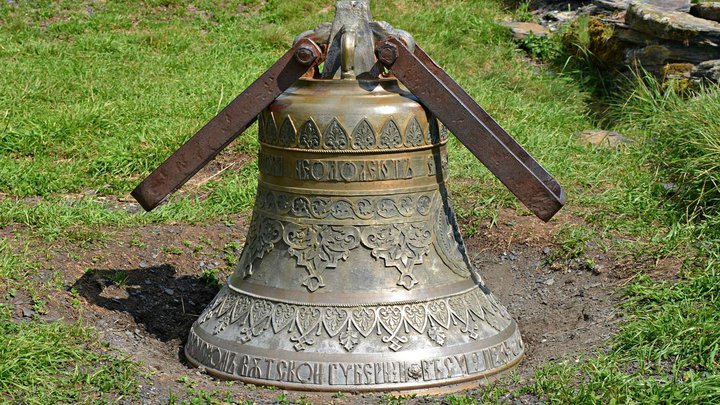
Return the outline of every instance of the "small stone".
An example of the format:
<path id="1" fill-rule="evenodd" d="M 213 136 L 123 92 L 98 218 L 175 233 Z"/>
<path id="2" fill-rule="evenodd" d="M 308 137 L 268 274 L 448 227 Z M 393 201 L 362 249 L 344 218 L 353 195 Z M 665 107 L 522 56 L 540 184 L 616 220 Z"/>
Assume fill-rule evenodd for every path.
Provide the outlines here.
<path id="1" fill-rule="evenodd" d="M 513 35 L 514 39 L 521 40 L 532 34 L 537 37 L 543 37 L 549 35 L 549 30 L 545 27 L 537 23 L 509 21 L 510 22 L 501 22 L 500 25 L 504 26 L 510 29 Z"/>
<path id="2" fill-rule="evenodd" d="M 595 0 L 593 4 L 594 4 L 600 8 L 605 10 L 614 11 L 626 10 L 630 4 L 630 0 Z"/>
<path id="3" fill-rule="evenodd" d="M 605 147 L 616 148 L 622 145 L 634 143 L 634 141 L 616 132 L 603 130 L 586 130 L 579 133 L 580 142 L 587 145 L 601 146 Z"/>
<path id="4" fill-rule="evenodd" d="M 550 278 L 545 281 L 542 283 L 548 286 L 552 286 L 555 282 L 554 278 Z"/>
<path id="5" fill-rule="evenodd" d="M 31 309 L 27 308 L 23 308 L 22 311 L 22 313 L 23 317 L 30 318 L 34 315 L 34 311 Z"/>
<path id="6" fill-rule="evenodd" d="M 169 288 L 163 289 L 165 290 L 163 291 L 167 294 L 171 296 L 174 295 L 174 290 Z"/>
<path id="7" fill-rule="evenodd" d="M 144 284 L 146 285 L 150 285 L 154 283 L 150 280 L 144 280 Z"/>
<path id="8" fill-rule="evenodd" d="M 660 71 L 663 77 L 667 78 L 682 79 L 687 79 L 691 77 L 691 74 L 694 68 L 694 65 L 690 63 L 668 63 L 663 66 Z"/>
<path id="9" fill-rule="evenodd" d="M 548 247 L 544 247 L 542 251 L 544 255 L 549 255 L 551 253 L 551 249 Z"/>
<path id="10" fill-rule="evenodd" d="M 678 11 L 687 12 L 691 10 L 691 0 L 635 0 L 641 3 L 649 4 L 661 10 L 668 11 Z"/>
<path id="11" fill-rule="evenodd" d="M 125 333 L 128 338 L 133 339 L 134 339 L 134 334 L 132 332 L 128 331 L 125 332 Z"/>
<path id="12" fill-rule="evenodd" d="M 142 270 L 143 269 L 148 267 L 148 265 L 145 261 L 141 261 L 139 264 L 139 266 Z"/>
<path id="13" fill-rule="evenodd" d="M 141 335 L 141 331 L 138 329 L 134 329 L 134 334 L 138 336 L 140 336 Z"/>
<path id="14" fill-rule="evenodd" d="M 577 13 L 573 11 L 552 11 L 551 14 L 552 16 L 556 21 L 563 22 L 574 20 L 576 17 L 577 19 Z"/>
<path id="15" fill-rule="evenodd" d="M 696 79 L 700 80 L 702 79 L 707 80 L 713 82 L 720 82 L 720 59 L 715 60 L 708 60 L 700 63 L 694 67 L 691 76 Z"/>

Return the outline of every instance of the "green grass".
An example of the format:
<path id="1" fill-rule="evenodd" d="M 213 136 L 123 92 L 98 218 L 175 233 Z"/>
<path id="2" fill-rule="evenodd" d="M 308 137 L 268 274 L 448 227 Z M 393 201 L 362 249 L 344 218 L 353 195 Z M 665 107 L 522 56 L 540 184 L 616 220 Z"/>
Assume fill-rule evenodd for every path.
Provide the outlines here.
<path id="1" fill-rule="evenodd" d="M 645 226 L 659 224 L 663 230 L 647 240 L 633 243 L 631 249 L 654 249 L 659 258 L 673 252 L 684 260 L 680 275 L 676 279 L 659 281 L 641 273 L 627 288 L 623 308 L 625 321 L 607 349 L 577 363 L 567 361 L 547 366 L 536 374 L 535 384 L 520 390 L 533 393 L 553 403 L 717 403 L 720 399 L 720 288 L 720 169 L 720 90 L 717 86 L 681 93 L 682 83 L 662 83 L 642 72 L 623 82 L 611 96 L 606 93 L 607 115 L 599 118 L 610 129 L 620 131 L 640 144 L 634 154 L 635 164 L 652 176 L 642 190 L 629 191 L 626 196 L 635 200 L 619 202 L 622 208 L 615 220 L 624 222 L 621 235 L 635 234 L 626 225 L 637 225 L 623 219 L 633 214 L 644 221 L 638 230 L 647 235 Z M 574 256 L 582 248 L 582 238 L 573 237 L 575 233 L 583 234 L 582 229 L 571 228 L 560 241 L 561 252 Z M 587 74 L 589 57 L 578 65 L 586 72 L 568 72 L 574 76 Z M 643 202 L 644 207 L 633 202 Z"/>
<path id="2" fill-rule="evenodd" d="M 206 1 L 195 5 L 195 12 L 175 1 L 107 3 L 93 5 L 91 13 L 83 3 L 65 1 L 4 6 L 0 13 L 2 42 L 0 76 L 5 91 L 0 97 L 0 191 L 9 195 L 0 204 L 0 224 L 22 223 L 51 239 L 82 222 L 92 227 L 140 224 L 150 222 L 194 222 L 225 217 L 250 208 L 254 197 L 254 165 L 222 175 L 215 182 L 176 197 L 173 203 L 150 215 L 132 215 L 99 202 L 92 194 L 123 196 L 281 54 L 295 34 L 332 17 L 332 2 L 224 2 Z M 653 216 L 652 173 L 633 166 L 642 150 L 619 153 L 583 148 L 574 141 L 575 132 L 594 126 L 585 103 L 591 95 L 570 76 L 557 75 L 541 66 L 528 66 L 503 29 L 494 22 L 502 13 L 496 4 L 424 1 L 420 8 L 414 2 L 398 1 L 375 4 L 374 13 L 413 33 L 418 41 L 570 191 L 571 207 L 608 230 L 618 229 L 638 237 L 654 236 L 665 229 L 648 225 L 647 215 Z M 513 197 L 457 142 L 451 144 L 452 176 L 473 179 L 468 195 L 477 200 L 458 205 L 461 218 L 493 215 L 498 207 L 518 206 Z M 242 136 L 233 147 L 254 154 L 257 149 L 254 128 Z M 451 184 L 456 194 L 464 194 L 466 185 Z M 193 195 L 199 191 L 210 196 L 197 202 Z M 608 190 L 608 179 L 621 184 Z"/>
<path id="3" fill-rule="evenodd" d="M 643 77 L 613 98 L 600 100 L 610 106 L 606 115 L 598 116 L 594 103 L 609 93 L 606 85 L 578 53 L 563 54 L 554 39 L 530 40 L 525 46 L 550 65 L 532 62 L 496 21 L 506 15 L 498 1 L 395 1 L 373 2 L 373 15 L 409 32 L 484 107 L 562 183 L 568 195 L 553 261 L 582 257 L 588 241 L 600 241 L 613 255 L 655 260 L 674 255 L 685 261 L 679 279 L 659 282 L 642 274 L 645 268 L 631 269 L 639 274 L 626 290 L 625 322 L 607 351 L 579 362 L 549 365 L 524 389 L 550 402 L 577 403 L 720 402 L 717 352 L 720 326 L 717 281 L 720 219 L 718 183 L 720 101 L 715 87 L 689 99 Z M 191 7 L 179 0 L 107 2 L 35 0 L 0 3 L 0 173 L 0 227 L 12 227 L 19 238 L 2 239 L 0 247 L 0 304 L 16 293 L 26 293 L 40 309 L 48 286 L 32 286 L 36 270 L 21 238 L 88 243 L 106 240 L 112 230 L 156 223 L 226 221 L 239 214 L 247 214 L 255 198 L 257 163 L 231 169 L 204 185 L 185 188 L 162 207 L 150 214 L 134 213 L 122 201 L 134 186 L 285 51 L 295 35 L 333 17 L 332 1 L 199 0 Z M 0 395 L 12 402 L 88 401 L 132 395 L 137 367 L 105 351 L 91 328 L 78 324 L 12 321 L 10 304 L 3 303 L 0 321 Z M 477 160 L 453 139 L 450 143 L 451 188 L 457 213 L 471 227 L 506 207 L 528 214 Z M 578 131 L 600 127 L 616 130 L 637 141 L 619 150 L 583 146 L 576 140 Z M 230 146 L 237 151 L 254 155 L 258 149 L 254 127 Z M 449 403 L 495 402 L 504 391 L 492 395 L 472 394 L 448 397 Z M 206 283 L 216 283 L 217 275 L 210 272 L 202 277 Z M 230 265 L 236 246 L 226 246 Z M 514 14 L 530 19 L 526 6 Z"/>
<path id="4" fill-rule="evenodd" d="M 67 324 L 63 322 L 46 323 L 39 320 L 17 323 L 9 320 L 4 315 L 0 322 L 0 397 L 12 403 L 70 403 L 109 400 L 131 399 L 137 388 L 138 368 L 134 363 L 109 351 L 99 343 L 96 334 L 90 329 L 80 323 Z"/>
<path id="5" fill-rule="evenodd" d="M 720 121 L 720 94 L 717 87 L 702 89 L 690 98 L 675 90 L 673 83 L 663 84 L 645 74 L 633 81 L 629 97 L 616 108 L 618 115 L 622 115 L 628 131 L 645 134 L 656 157 L 652 159 L 659 167 L 663 181 L 667 182 L 665 194 L 683 220 L 691 221 L 702 227 L 700 234 L 711 233 L 717 238 L 720 233 Z"/>

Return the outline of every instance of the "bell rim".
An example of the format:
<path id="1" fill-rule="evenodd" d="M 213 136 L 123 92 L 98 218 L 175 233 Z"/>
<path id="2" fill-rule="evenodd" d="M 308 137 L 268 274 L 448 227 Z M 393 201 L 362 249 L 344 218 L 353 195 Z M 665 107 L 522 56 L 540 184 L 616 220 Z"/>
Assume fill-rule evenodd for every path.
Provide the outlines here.
<path id="1" fill-rule="evenodd" d="M 431 394 L 438 393 L 433 389 L 441 387 L 444 392 L 454 392 L 468 388 L 467 384 L 480 384 L 498 377 L 517 366 L 525 358 L 525 350 L 517 322 L 512 320 L 508 327 L 494 335 L 480 340 L 459 345 L 430 350 L 424 349 L 407 352 L 394 352 L 381 360 L 405 362 L 405 358 L 413 359 L 410 363 L 427 361 L 431 364 L 437 360 L 454 356 L 466 356 L 487 351 L 504 344 L 514 338 L 520 343 L 519 352 L 515 357 L 503 364 L 480 372 L 424 382 L 418 379 L 397 383 L 337 385 L 289 382 L 235 375 L 214 368 L 194 358 L 189 352 L 190 340 L 194 335 L 204 344 L 218 348 L 212 341 L 217 339 L 210 336 L 200 328 L 196 328 L 197 322 L 193 324 L 187 341 L 183 348 L 183 352 L 188 362 L 194 367 L 200 368 L 213 377 L 229 381 L 236 381 L 261 386 L 270 386 L 293 391 L 336 392 L 382 392 L 421 393 Z M 282 350 L 260 349 L 249 346 L 247 351 L 233 350 L 233 354 L 256 359 L 266 353 L 277 353 L 274 358 L 296 362 L 311 362 L 325 367 L 334 363 L 340 363 L 336 358 L 346 357 L 344 364 L 362 364 L 363 360 L 377 356 L 377 353 L 366 353 L 360 354 L 307 352 L 295 353 Z M 426 352 L 425 358 L 418 360 L 414 355 L 420 352 Z M 328 361 L 322 362 L 317 359 L 303 359 L 311 356 L 316 356 Z"/>
<path id="2" fill-rule="evenodd" d="M 183 352 L 188 362 L 194 367 L 204 369 L 204 372 L 213 377 L 227 381 L 237 381 L 258 386 L 270 386 L 274 388 L 298 392 L 313 392 L 330 394 L 339 392 L 356 393 L 380 393 L 397 392 L 403 395 L 429 395 L 448 394 L 468 389 L 491 382 L 517 367 L 525 358 L 524 352 L 519 355 L 512 361 L 507 363 L 503 366 L 484 373 L 431 383 L 423 384 L 407 383 L 384 387 L 368 386 L 334 386 L 330 387 L 295 383 L 279 383 L 266 380 L 246 377 L 239 378 L 218 370 L 208 368 L 190 356 L 185 348 Z"/>

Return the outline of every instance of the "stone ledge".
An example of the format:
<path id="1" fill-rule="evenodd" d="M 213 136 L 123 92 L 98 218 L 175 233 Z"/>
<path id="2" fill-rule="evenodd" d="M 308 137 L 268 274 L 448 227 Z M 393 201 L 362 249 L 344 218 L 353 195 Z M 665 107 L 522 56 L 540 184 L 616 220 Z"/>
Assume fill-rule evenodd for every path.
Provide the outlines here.
<path id="1" fill-rule="evenodd" d="M 626 14 L 625 23 L 633 29 L 645 33 L 667 40 L 698 43 L 703 42 L 716 46 L 720 45 L 720 23 L 696 17 L 684 12 L 672 11 L 666 11 L 652 5 L 634 2 L 630 6 Z"/>
<path id="2" fill-rule="evenodd" d="M 720 2 L 712 2 L 710 3 L 701 3 L 693 5 L 690 10 L 690 14 L 697 17 L 701 18 L 720 22 Z"/>

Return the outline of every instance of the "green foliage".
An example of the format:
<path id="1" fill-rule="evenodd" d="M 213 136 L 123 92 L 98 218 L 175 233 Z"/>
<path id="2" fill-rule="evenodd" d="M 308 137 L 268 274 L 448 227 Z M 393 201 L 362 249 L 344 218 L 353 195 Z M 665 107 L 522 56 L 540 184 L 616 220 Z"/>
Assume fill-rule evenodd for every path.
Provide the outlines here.
<path id="1" fill-rule="evenodd" d="M 110 280 L 117 286 L 121 288 L 125 286 L 129 277 L 128 273 L 124 271 L 114 271 L 110 276 Z"/>
<path id="2" fill-rule="evenodd" d="M 562 43 L 554 36 L 549 35 L 537 36 L 531 32 L 528 35 L 519 41 L 521 47 L 527 51 L 532 57 L 545 61 L 550 61 L 559 57 L 562 53 Z"/>
<path id="3" fill-rule="evenodd" d="M 563 227 L 556 235 L 556 243 L 558 246 L 548 257 L 548 262 L 551 263 L 560 260 L 567 260 L 581 257 L 585 251 L 587 243 L 592 240 L 595 235 L 592 230 L 581 226 L 570 226 L 568 227 Z"/>
<path id="4" fill-rule="evenodd" d="M 200 273 L 199 278 L 201 282 L 203 282 L 206 286 L 211 287 L 220 288 L 222 284 L 218 276 L 219 274 L 219 268 L 214 268 L 212 269 L 205 269 Z"/>
<path id="5" fill-rule="evenodd" d="M 666 282 L 658 283 L 643 275 L 627 292 L 628 299 L 624 305 L 628 321 L 614 340 L 611 350 L 596 357 L 582 360 L 579 364 L 563 363 L 546 367 L 538 373 L 535 385 L 528 390 L 553 402 L 566 403 L 718 403 L 720 399 L 720 363 L 717 358 L 720 347 L 720 277 L 717 257 L 712 257 L 704 267 L 697 268 L 685 278 L 674 284 Z"/>
<path id="6" fill-rule="evenodd" d="M 512 13 L 514 21 L 529 22 L 533 21 L 533 15 L 531 9 L 531 0 L 523 0 Z"/>
<path id="7" fill-rule="evenodd" d="M 242 251 L 242 247 L 238 241 L 230 241 L 224 246 L 223 251 L 225 255 L 224 259 L 228 267 L 233 267 L 238 261 L 240 255 Z"/>

